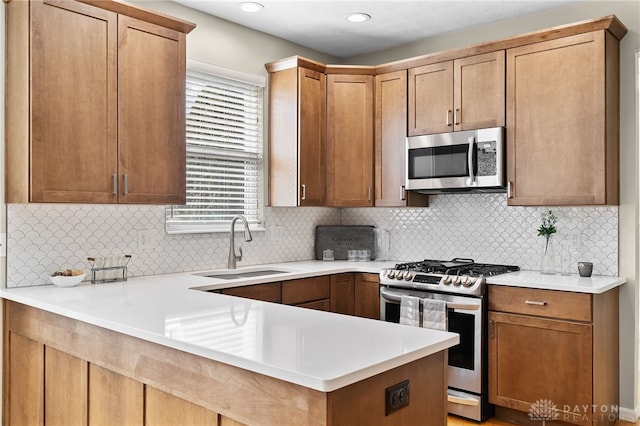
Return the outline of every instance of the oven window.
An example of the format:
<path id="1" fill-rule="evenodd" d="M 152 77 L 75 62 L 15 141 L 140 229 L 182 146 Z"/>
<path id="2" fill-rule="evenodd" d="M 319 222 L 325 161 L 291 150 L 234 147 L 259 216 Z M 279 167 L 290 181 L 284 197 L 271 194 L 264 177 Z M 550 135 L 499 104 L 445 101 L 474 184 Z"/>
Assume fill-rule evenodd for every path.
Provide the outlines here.
<path id="1" fill-rule="evenodd" d="M 394 303 L 384 302 L 384 318 L 386 322 L 400 323 L 400 303 Z"/>
<path id="2" fill-rule="evenodd" d="M 474 370 L 475 320 L 475 315 L 462 313 L 449 309 L 448 312 L 448 331 L 458 333 L 460 337 L 460 344 L 449 348 L 449 365 L 452 366 L 470 370 Z"/>
<path id="3" fill-rule="evenodd" d="M 468 145 L 453 145 L 449 146 L 410 149 L 408 154 L 409 158 L 408 164 L 409 168 L 408 174 L 410 179 L 440 178 L 447 177 L 463 177 L 469 175 L 468 168 Z"/>

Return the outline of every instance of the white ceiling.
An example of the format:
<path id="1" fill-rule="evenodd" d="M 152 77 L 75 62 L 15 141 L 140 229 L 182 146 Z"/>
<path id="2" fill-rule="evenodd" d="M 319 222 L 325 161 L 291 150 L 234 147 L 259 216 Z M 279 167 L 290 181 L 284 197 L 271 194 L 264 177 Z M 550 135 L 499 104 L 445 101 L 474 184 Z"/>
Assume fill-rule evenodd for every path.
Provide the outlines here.
<path id="1" fill-rule="evenodd" d="M 309 0 L 256 0 L 266 7 L 258 13 L 248 13 L 240 10 L 238 4 L 244 0 L 172 0 L 184 5 L 241 25 L 285 39 L 330 55 L 341 58 L 378 51 L 431 36 L 530 14 L 583 0 L 402 0 L 398 1 L 376 0 L 363 1 Z M 357 24 L 348 22 L 345 17 L 354 12 L 363 12 L 372 16 L 372 20 Z"/>

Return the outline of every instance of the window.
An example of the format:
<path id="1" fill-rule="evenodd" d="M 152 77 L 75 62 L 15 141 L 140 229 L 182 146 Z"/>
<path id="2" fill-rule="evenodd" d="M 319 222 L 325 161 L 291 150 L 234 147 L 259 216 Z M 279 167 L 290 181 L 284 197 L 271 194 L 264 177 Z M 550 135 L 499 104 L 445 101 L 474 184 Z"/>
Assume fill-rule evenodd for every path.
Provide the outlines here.
<path id="1" fill-rule="evenodd" d="M 228 231 L 231 219 L 236 215 L 243 214 L 254 229 L 262 226 L 264 220 L 263 179 L 263 106 L 264 78 L 252 76 L 199 62 L 189 60 L 187 64 L 186 81 L 186 114 L 187 184 L 185 205 L 168 206 L 166 210 L 166 228 L 168 233 L 211 232 L 223 230 Z"/>

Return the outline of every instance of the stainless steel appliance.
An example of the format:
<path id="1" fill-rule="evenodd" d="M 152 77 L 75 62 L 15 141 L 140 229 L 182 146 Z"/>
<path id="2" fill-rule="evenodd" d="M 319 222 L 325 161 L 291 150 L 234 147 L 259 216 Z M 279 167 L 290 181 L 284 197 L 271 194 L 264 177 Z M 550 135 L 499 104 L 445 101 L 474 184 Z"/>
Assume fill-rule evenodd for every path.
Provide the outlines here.
<path id="1" fill-rule="evenodd" d="M 406 142 L 406 189 L 429 193 L 466 191 L 487 192 L 505 192 L 505 152 L 504 127 L 493 128 L 407 137 Z"/>
<path id="2" fill-rule="evenodd" d="M 403 295 L 442 300 L 447 302 L 447 330 L 460 334 L 460 343 L 449 349 L 448 370 L 448 409 L 450 413 L 483 422 L 491 415 L 488 401 L 487 342 L 487 320 L 486 277 L 519 270 L 517 266 L 483 264 L 476 263 L 471 259 L 456 258 L 450 261 L 429 260 L 398 264 L 392 269 L 385 269 L 380 272 L 380 294 L 381 320 L 398 323 L 400 319 L 400 302 Z"/>

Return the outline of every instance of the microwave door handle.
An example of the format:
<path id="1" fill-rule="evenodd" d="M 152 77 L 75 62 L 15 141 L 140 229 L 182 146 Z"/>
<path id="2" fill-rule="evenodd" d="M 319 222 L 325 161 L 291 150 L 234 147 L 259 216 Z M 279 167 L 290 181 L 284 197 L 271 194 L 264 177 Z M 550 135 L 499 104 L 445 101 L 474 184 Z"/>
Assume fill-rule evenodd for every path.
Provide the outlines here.
<path id="1" fill-rule="evenodd" d="M 475 137 L 471 136 L 468 140 L 469 141 L 468 154 L 468 162 L 469 176 L 466 180 L 466 184 L 468 187 L 475 186 L 474 165 L 473 157 L 475 144 Z"/>

